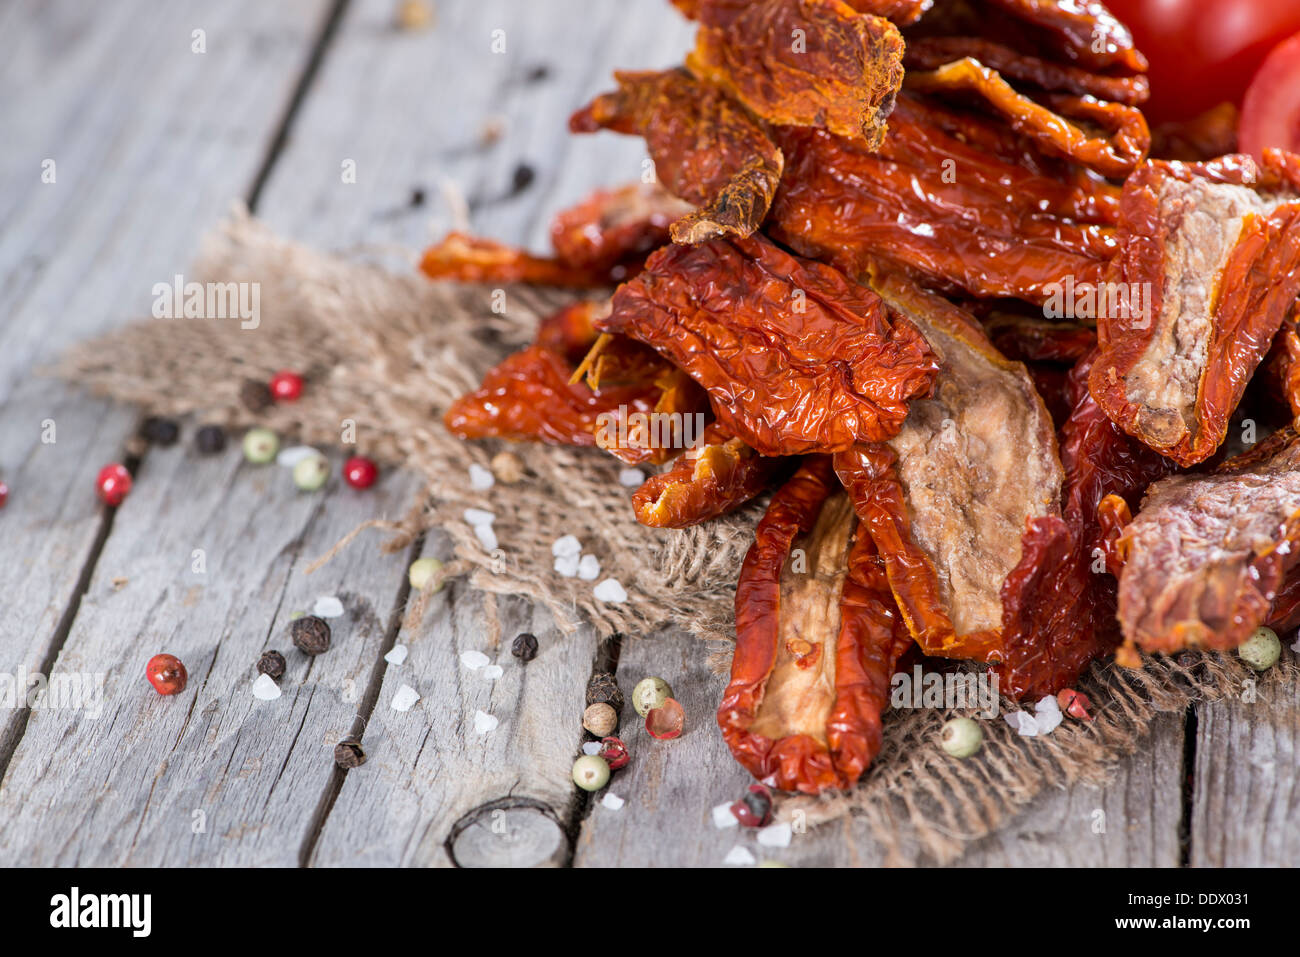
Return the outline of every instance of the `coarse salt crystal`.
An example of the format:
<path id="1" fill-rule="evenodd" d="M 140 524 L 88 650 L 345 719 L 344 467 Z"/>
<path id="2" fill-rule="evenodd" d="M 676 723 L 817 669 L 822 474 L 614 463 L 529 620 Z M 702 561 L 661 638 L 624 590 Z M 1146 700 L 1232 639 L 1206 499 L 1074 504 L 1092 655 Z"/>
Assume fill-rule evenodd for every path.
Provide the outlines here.
<path id="1" fill-rule="evenodd" d="M 733 827 L 738 827 L 739 822 L 735 815 L 731 812 L 731 804 L 727 803 L 723 803 L 712 808 L 712 821 L 715 828 L 721 829 Z"/>
<path id="2" fill-rule="evenodd" d="M 626 804 L 624 799 L 608 791 L 602 798 L 601 803 L 606 808 L 614 811 L 618 811 Z"/>
<path id="3" fill-rule="evenodd" d="M 486 734 L 494 730 L 498 727 L 499 722 L 498 718 L 481 710 L 477 710 L 474 719 L 474 726 L 477 733 L 482 734 Z"/>
<path id="4" fill-rule="evenodd" d="M 1004 714 L 1005 721 L 1022 736 L 1028 737 L 1038 735 L 1038 724 L 1034 716 L 1025 711 L 1014 711 Z"/>
<path id="5" fill-rule="evenodd" d="M 644 483 L 646 478 L 645 474 L 642 470 L 635 468 L 626 468 L 619 471 L 618 480 L 621 485 L 625 487 L 638 487 Z"/>
<path id="6" fill-rule="evenodd" d="M 566 578 L 573 578 L 578 574 L 580 563 L 578 555 L 557 555 L 554 560 L 553 566 L 556 573 Z"/>
<path id="7" fill-rule="evenodd" d="M 384 657 L 386 662 L 395 665 L 400 665 L 405 662 L 408 656 L 408 648 L 403 645 L 395 645 Z"/>
<path id="8" fill-rule="evenodd" d="M 476 537 L 487 551 L 495 551 L 498 547 L 498 540 L 493 528 L 490 524 L 479 524 L 473 526 Z"/>
<path id="9" fill-rule="evenodd" d="M 1037 734 L 1041 736 L 1049 734 L 1063 722 L 1063 714 L 1059 710 L 1054 712 L 1048 711 L 1038 715 L 1035 720 L 1037 727 Z"/>
<path id="10" fill-rule="evenodd" d="M 471 670 L 477 670 L 489 664 L 490 660 L 486 654 L 476 650 L 468 650 L 461 653 L 460 658 L 463 665 Z"/>
<path id="11" fill-rule="evenodd" d="M 486 510 L 474 508 L 466 508 L 463 513 L 463 517 L 466 522 L 472 526 L 490 525 L 496 518 L 495 514 Z"/>
<path id="12" fill-rule="evenodd" d="M 767 847 L 784 848 L 790 845 L 792 837 L 792 828 L 788 822 L 779 822 L 760 829 L 757 833 L 757 840 L 760 845 Z"/>
<path id="13" fill-rule="evenodd" d="M 753 866 L 755 863 L 755 859 L 752 853 L 742 846 L 735 846 L 726 856 L 723 861 L 724 864 L 739 866 Z"/>
<path id="14" fill-rule="evenodd" d="M 589 742 L 585 742 L 582 746 L 582 750 L 585 755 L 595 755 L 599 753 L 602 747 L 601 742 L 591 741 Z"/>
<path id="15" fill-rule="evenodd" d="M 253 695 L 260 700 L 274 700 L 280 697 L 282 692 L 276 681 L 266 674 L 262 674 L 253 682 L 252 690 Z"/>
<path id="16" fill-rule="evenodd" d="M 599 576 L 601 569 L 600 563 L 596 556 L 589 554 L 584 554 L 578 563 L 576 569 L 577 575 L 580 579 L 588 581 L 593 581 Z"/>
<path id="17" fill-rule="evenodd" d="M 596 599 L 606 602 L 617 603 L 625 602 L 628 596 L 624 588 L 616 578 L 607 578 L 595 586 L 592 593 Z"/>
<path id="18" fill-rule="evenodd" d="M 501 677 L 504 673 L 502 668 L 497 665 L 493 664 L 487 666 L 482 669 L 482 677 L 488 680 L 495 680 Z"/>
<path id="19" fill-rule="evenodd" d="M 344 607 L 342 603 L 337 597 L 330 595 L 318 597 L 314 604 L 312 614 L 322 618 L 335 618 L 344 615 Z"/>
<path id="20" fill-rule="evenodd" d="M 472 489 L 482 491 L 492 488 L 495 483 L 495 476 L 490 470 L 477 464 L 471 464 L 469 468 L 470 484 Z"/>
<path id="21" fill-rule="evenodd" d="M 281 467 L 292 468 L 299 462 L 320 454 L 316 449 L 306 446 L 293 446 L 282 449 L 276 456 L 276 464 Z"/>
<path id="22" fill-rule="evenodd" d="M 393 710 L 400 712 L 405 712 L 410 710 L 410 708 L 420 700 L 420 695 L 412 688 L 408 685 L 403 684 L 399 687 L 392 700 L 390 705 Z"/>
<path id="23" fill-rule="evenodd" d="M 571 534 L 566 534 L 554 542 L 551 549 L 553 556 L 573 556 L 578 557 L 581 553 L 581 544 L 577 537 Z"/>

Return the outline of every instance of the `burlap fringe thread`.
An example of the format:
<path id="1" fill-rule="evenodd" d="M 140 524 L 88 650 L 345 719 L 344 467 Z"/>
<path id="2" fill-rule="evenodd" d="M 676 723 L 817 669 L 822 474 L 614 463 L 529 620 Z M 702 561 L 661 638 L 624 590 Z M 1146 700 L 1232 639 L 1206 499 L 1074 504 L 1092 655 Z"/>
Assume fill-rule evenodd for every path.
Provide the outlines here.
<path id="1" fill-rule="evenodd" d="M 532 339 L 538 319 L 571 299 L 571 294 L 521 286 L 505 287 L 505 310 L 494 310 L 491 288 L 439 283 L 328 255 L 288 242 L 239 210 L 205 241 L 189 278 L 199 281 L 260 283 L 261 315 L 257 329 L 241 329 L 238 319 L 153 319 L 136 322 L 72 350 L 53 371 L 97 394 L 141 405 L 151 413 L 196 416 L 233 427 L 262 424 L 308 444 L 337 445 L 346 421 L 355 422 L 359 442 L 373 457 L 420 471 L 429 487 L 400 521 L 375 520 L 354 531 L 336 550 L 370 527 L 391 531 L 385 550 L 405 549 L 421 532 L 439 527 L 453 539 L 456 557 L 443 575 L 465 575 L 472 586 L 490 593 L 526 595 L 546 607 L 566 634 L 588 621 L 600 635 L 643 635 L 672 624 L 710 642 L 714 662 L 725 663 L 732 637 L 734 584 L 760 510 L 759 504 L 701 527 L 676 532 L 647 529 L 632 520 L 627 490 L 616 482 L 621 464 L 597 450 L 511 445 L 527 467 L 525 481 L 475 492 L 465 477 L 470 462 L 486 467 L 500 444 L 459 442 L 441 426 L 441 412 L 509 350 Z M 928 709 L 890 713 L 882 753 L 860 786 L 850 794 L 782 801 L 783 819 L 802 811 L 811 825 L 853 815 L 897 864 L 923 857 L 944 864 L 1004 823 L 1045 788 L 1104 781 L 1119 756 L 1135 751 L 1157 713 L 1181 711 L 1193 702 L 1236 695 L 1249 675 L 1235 659 L 1192 654 L 1150 662 L 1142 672 L 1098 666 L 1085 684 L 1098 709 L 1091 724 L 1068 721 L 1046 738 L 1021 738 L 1002 720 L 986 722 L 986 743 L 977 760 L 953 761 L 937 747 L 937 729 L 957 713 Z M 555 574 L 550 544 L 568 532 L 576 534 L 629 593 L 626 604 L 596 602 L 589 583 Z M 284 366 L 306 370 L 312 385 L 301 400 L 253 415 L 239 401 L 240 387 L 248 378 L 264 381 Z M 1290 655 L 1258 687 L 1261 699 L 1293 699 L 1298 670 Z M 462 515 L 470 507 L 492 511 L 502 551 L 486 551 Z M 408 626 L 418 626 L 427 592 L 408 607 Z"/>

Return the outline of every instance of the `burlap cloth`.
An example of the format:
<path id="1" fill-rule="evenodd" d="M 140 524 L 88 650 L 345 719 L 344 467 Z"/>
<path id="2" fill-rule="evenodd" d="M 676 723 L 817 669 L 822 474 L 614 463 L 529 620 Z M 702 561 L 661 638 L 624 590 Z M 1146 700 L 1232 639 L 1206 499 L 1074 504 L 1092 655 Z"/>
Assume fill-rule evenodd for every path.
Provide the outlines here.
<path id="1" fill-rule="evenodd" d="M 327 255 L 282 239 L 239 209 L 206 240 L 187 280 L 260 283 L 261 313 L 258 329 L 241 329 L 238 319 L 151 319 L 131 323 L 67 353 L 53 371 L 97 394 L 138 404 L 154 414 L 195 415 L 231 426 L 261 424 L 308 445 L 338 445 L 345 420 L 355 421 L 358 447 L 384 463 L 419 470 L 429 487 L 402 521 L 368 523 L 391 531 L 384 549 L 405 548 L 424 530 L 439 527 L 453 538 L 456 557 L 444 570 L 487 592 L 528 595 L 548 608 L 565 634 L 590 621 L 599 634 L 638 637 L 672 624 L 704 640 L 715 667 L 725 667 L 732 635 L 734 584 L 762 504 L 687 531 L 648 529 L 632 519 L 628 490 L 616 481 L 621 465 L 602 451 L 511 444 L 529 473 L 523 482 L 475 492 L 466 477 L 470 462 L 485 466 L 503 443 L 462 443 L 441 427 L 441 411 L 511 349 L 532 340 L 538 319 L 574 297 L 559 291 L 508 285 L 504 311 L 494 312 L 491 288 L 427 281 L 413 270 L 399 275 L 375 265 Z M 891 712 L 886 718 L 883 750 L 855 791 L 821 799 L 789 797 L 780 803 L 783 818 L 801 809 L 812 824 L 856 814 L 895 860 L 953 861 L 969 843 L 990 833 L 1045 789 L 1080 782 L 1103 783 L 1119 756 L 1135 751 L 1157 712 L 1180 712 L 1196 701 L 1238 695 L 1251 675 L 1234 657 L 1190 654 L 1148 662 L 1141 672 L 1098 665 L 1081 685 L 1094 699 L 1096 718 L 1090 724 L 1068 720 L 1047 737 L 1020 738 L 1002 719 L 985 722 L 985 745 L 976 759 L 954 761 L 936 745 L 939 726 L 960 712 L 931 709 Z M 572 532 L 629 593 L 625 604 L 594 600 L 591 583 L 554 573 L 551 544 Z M 264 381 L 281 368 L 305 369 L 311 382 L 302 399 L 254 415 L 238 397 L 245 379 Z M 1290 652 L 1258 685 L 1261 700 L 1294 698 L 1298 668 Z M 493 511 L 501 549 L 487 552 L 462 516 L 469 506 Z M 407 626 L 419 628 L 424 602 L 417 595 L 407 612 Z"/>

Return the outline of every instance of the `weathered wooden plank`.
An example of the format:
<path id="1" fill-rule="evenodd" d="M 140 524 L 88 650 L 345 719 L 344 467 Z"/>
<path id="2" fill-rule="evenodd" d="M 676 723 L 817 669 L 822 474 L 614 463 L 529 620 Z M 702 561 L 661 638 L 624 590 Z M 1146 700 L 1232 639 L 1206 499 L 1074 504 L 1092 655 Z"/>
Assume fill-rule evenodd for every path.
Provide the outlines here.
<path id="1" fill-rule="evenodd" d="M 564 124 L 569 112 L 607 84 L 614 66 L 661 65 L 678 61 L 692 31 L 671 8 L 657 0 L 597 7 L 573 1 L 525 5 L 493 0 L 487 3 L 439 5 L 437 24 L 427 32 L 396 32 L 388 3 L 352 4 L 341 21 L 328 57 L 302 105 L 285 151 L 265 182 L 260 214 L 283 232 L 333 246 L 403 247 L 409 255 L 454 224 L 453 206 L 442 194 L 444 185 L 465 198 L 473 230 L 544 249 L 549 215 L 600 185 L 635 179 L 645 150 L 638 140 L 608 136 L 572 141 Z M 568 848 L 551 844 L 574 796 L 569 771 L 580 736 L 581 699 L 595 649 L 589 633 L 560 640 L 548 618 L 519 603 L 503 602 L 497 614 L 504 634 L 532 629 L 548 649 L 525 670 L 503 654 L 504 677 L 492 683 L 458 665 L 459 651 L 481 649 L 497 632 L 485 615 L 485 599 L 454 586 L 431 607 L 423 626 L 398 638 L 412 649 L 409 663 L 385 669 L 379 704 L 362 738 L 371 760 L 346 776 L 312 856 L 312 864 L 449 864 L 445 845 L 457 823 L 458 862 L 521 861 L 561 861 Z M 424 696 L 414 710 L 397 714 L 388 705 L 403 683 Z M 510 806 L 488 807 L 481 821 L 460 820 L 475 808 L 506 797 L 538 802 L 546 809 Z M 480 709 L 499 718 L 498 729 L 482 737 L 473 731 L 474 713 Z M 514 170 L 523 163 L 535 172 L 531 185 L 513 192 Z M 488 121 L 500 122 L 501 137 L 485 146 L 480 138 Z M 505 53 L 492 53 L 493 30 L 504 30 Z M 343 165 L 355 163 L 355 182 L 343 182 Z M 423 205 L 410 202 L 417 190 L 426 197 Z"/>
<path id="2" fill-rule="evenodd" d="M 0 475 L 11 487 L 11 498 L 0 519 L 0 588 L 7 597 L 0 635 L 4 671 L 42 671 L 70 621 L 78 580 L 108 526 L 92 490 L 95 473 L 103 463 L 123 458 L 123 441 L 135 424 L 135 411 L 88 400 L 61 384 L 31 375 L 34 367 L 51 360 L 70 343 L 150 308 L 152 286 L 183 268 L 203 228 L 248 187 L 260 165 L 326 12 L 325 0 L 269 4 L 248 0 L 215 6 L 193 2 L 155 4 L 137 0 L 101 5 L 33 0 L 5 5 L 0 40 L 0 128 L 5 129 L 5 149 L 0 152 L 0 404 Z M 8 755 L 25 717 L 21 708 L 0 713 L 0 762 Z M 206 53 L 193 52 L 194 30 L 205 30 Z"/>
<path id="3" fill-rule="evenodd" d="M 9 865 L 295 864 L 314 828 L 313 811 L 335 775 L 331 746 L 350 729 L 383 648 L 405 556 L 380 557 L 363 549 L 346 552 L 310 578 L 299 569 L 356 524 L 377 514 L 400 515 L 418 486 L 413 477 L 395 472 L 366 493 L 310 494 L 296 492 L 287 469 L 246 465 L 236 450 L 211 459 L 179 446 L 150 453 L 105 545 L 81 607 L 52 674 L 103 676 L 102 713 L 88 707 L 34 711 L 0 789 L 0 860 Z M 309 610 L 319 594 L 337 594 L 347 613 L 332 622 L 334 648 L 313 660 L 290 646 L 287 631 L 292 614 Z M 161 651 L 177 654 L 190 670 L 189 688 L 177 697 L 161 698 L 144 681 L 147 658 Z M 282 651 L 290 663 L 276 701 L 258 701 L 250 693 L 257 659 L 268 647 Z"/>
<path id="4" fill-rule="evenodd" d="M 844 820 L 794 835 L 788 849 L 761 847 L 752 834 L 736 828 L 716 829 L 711 820 L 711 808 L 740 797 L 753 779 L 733 761 L 717 730 L 713 715 L 727 679 L 709 671 L 701 643 L 683 635 L 624 640 L 618 670 L 621 685 L 629 691 L 642 676 L 659 675 L 670 683 L 687 711 L 687 733 L 675 741 L 652 740 L 634 714 L 622 729 L 633 758 L 629 767 L 615 774 L 609 790 L 627 801 L 619 811 L 594 802 L 582 823 L 574 860 L 575 866 L 719 866 L 733 847 L 742 846 L 757 859 L 799 866 L 877 866 L 891 862 L 856 820 Z M 1148 747 L 1121 763 L 1115 778 L 1102 789 L 1083 787 L 1048 792 L 1004 829 L 973 845 L 957 863 L 967 866 L 1009 865 L 1076 866 L 1171 866 L 1178 863 L 1179 783 L 1182 732 L 1179 715 L 1159 718 Z M 910 863 L 933 863 L 917 852 Z"/>
<path id="5" fill-rule="evenodd" d="M 1227 700 L 1198 707 L 1190 859 L 1191 866 L 1235 867 L 1300 866 L 1300 836 L 1293 825 L 1300 810 L 1300 713 L 1296 706 L 1299 692 L 1295 684 L 1262 680 L 1256 700 Z"/>

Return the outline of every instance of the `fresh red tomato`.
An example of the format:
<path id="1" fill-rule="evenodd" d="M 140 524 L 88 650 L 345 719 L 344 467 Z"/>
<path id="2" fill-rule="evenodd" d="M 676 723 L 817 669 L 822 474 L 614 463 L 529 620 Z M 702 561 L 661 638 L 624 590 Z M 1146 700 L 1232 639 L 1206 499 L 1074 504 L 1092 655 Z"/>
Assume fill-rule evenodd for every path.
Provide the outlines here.
<path id="1" fill-rule="evenodd" d="M 1251 82 L 1244 99 L 1239 127 L 1239 148 L 1260 158 L 1264 148 L 1275 147 L 1300 153 L 1300 32 L 1274 47 Z"/>
<path id="2" fill-rule="evenodd" d="M 1151 99 L 1142 107 L 1152 123 L 1190 118 L 1226 100 L 1239 105 L 1247 87 L 1266 55 L 1278 43 L 1300 29 L 1300 0 L 1103 0 L 1108 9 L 1131 29 L 1137 47 L 1150 61 Z"/>

